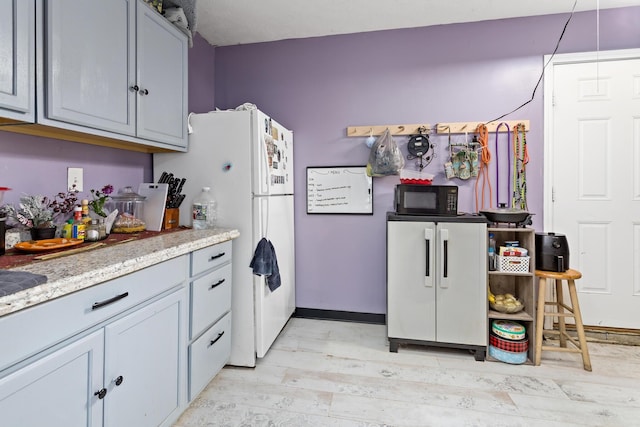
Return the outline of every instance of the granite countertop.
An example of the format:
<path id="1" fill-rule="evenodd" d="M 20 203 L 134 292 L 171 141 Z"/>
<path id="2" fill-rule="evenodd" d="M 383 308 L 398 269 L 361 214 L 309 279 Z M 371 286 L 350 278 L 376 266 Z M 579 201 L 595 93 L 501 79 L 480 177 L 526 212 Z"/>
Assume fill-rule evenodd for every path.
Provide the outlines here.
<path id="1" fill-rule="evenodd" d="M 13 268 L 8 271 L 24 271 L 47 276 L 47 282 L 0 298 L 0 317 L 28 307 L 48 301 L 125 275 L 202 248 L 239 237 L 238 229 L 216 229 L 209 230 L 187 230 L 104 247 L 85 252 Z"/>

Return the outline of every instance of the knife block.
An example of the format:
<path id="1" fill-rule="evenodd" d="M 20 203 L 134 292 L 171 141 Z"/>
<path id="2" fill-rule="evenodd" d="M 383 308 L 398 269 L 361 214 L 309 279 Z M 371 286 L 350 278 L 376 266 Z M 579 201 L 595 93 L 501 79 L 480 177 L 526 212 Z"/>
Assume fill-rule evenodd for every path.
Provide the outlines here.
<path id="1" fill-rule="evenodd" d="M 163 229 L 167 230 L 179 227 L 179 212 L 180 212 L 179 208 L 166 208 L 165 211 L 163 226 Z"/>

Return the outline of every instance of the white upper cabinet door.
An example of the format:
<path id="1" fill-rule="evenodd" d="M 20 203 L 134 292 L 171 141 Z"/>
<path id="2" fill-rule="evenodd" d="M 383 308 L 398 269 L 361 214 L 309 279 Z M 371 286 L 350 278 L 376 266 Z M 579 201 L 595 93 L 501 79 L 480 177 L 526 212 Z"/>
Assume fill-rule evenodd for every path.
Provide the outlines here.
<path id="1" fill-rule="evenodd" d="M 135 135 L 135 92 L 129 88 L 135 86 L 135 0 L 46 0 L 45 5 L 45 61 L 46 115 L 48 119 L 56 120 L 128 135 Z"/>
<path id="2" fill-rule="evenodd" d="M 186 36 L 159 14 L 142 2 L 139 2 L 137 20 L 137 57 L 138 63 L 137 80 L 139 88 L 137 99 L 137 129 L 138 137 L 185 147 L 188 139 L 186 118 L 188 113 L 187 95 L 188 91 L 188 80 L 187 65 L 188 43 Z"/>
<path id="3" fill-rule="evenodd" d="M 0 123 L 5 118 L 34 122 L 35 89 L 35 5 L 34 0 L 0 0 L 0 62 Z"/>

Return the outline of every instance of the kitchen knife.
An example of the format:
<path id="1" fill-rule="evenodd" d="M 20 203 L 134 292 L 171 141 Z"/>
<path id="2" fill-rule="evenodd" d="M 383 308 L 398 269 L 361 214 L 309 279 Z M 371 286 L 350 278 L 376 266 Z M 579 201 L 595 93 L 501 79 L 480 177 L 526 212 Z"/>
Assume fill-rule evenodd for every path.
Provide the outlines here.
<path id="1" fill-rule="evenodd" d="M 185 194 L 180 194 L 177 199 L 174 205 L 175 208 L 179 208 L 186 196 Z"/>
<path id="2" fill-rule="evenodd" d="M 175 192 L 176 195 L 179 195 L 186 181 L 186 178 L 182 178 L 179 185 L 178 186 Z"/>
<path id="3" fill-rule="evenodd" d="M 164 179 L 166 179 L 167 175 L 168 175 L 166 171 L 163 171 L 159 179 L 158 178 L 158 183 L 164 183 Z"/>

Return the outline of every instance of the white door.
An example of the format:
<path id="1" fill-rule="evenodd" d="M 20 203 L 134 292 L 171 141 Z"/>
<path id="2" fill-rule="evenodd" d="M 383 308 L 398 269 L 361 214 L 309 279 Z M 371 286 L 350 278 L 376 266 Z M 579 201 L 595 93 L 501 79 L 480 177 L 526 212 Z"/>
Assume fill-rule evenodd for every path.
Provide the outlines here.
<path id="1" fill-rule="evenodd" d="M 595 54 L 559 55 L 544 81 L 547 92 L 545 103 L 547 141 L 545 156 L 545 230 L 566 234 L 569 242 L 570 254 L 570 267 L 580 271 L 583 276 L 577 283 L 583 320 L 586 325 L 627 328 L 640 328 L 640 244 L 640 51 L 599 52 L 597 62 Z"/>
<path id="2" fill-rule="evenodd" d="M 254 229 L 258 231 L 254 249 L 261 237 L 266 237 L 273 245 L 275 251 L 282 284 L 272 292 L 265 282 L 265 277 L 253 275 L 256 328 L 256 351 L 257 357 L 263 357 L 277 337 L 295 309 L 295 274 L 293 196 L 254 197 L 255 220 Z"/>

